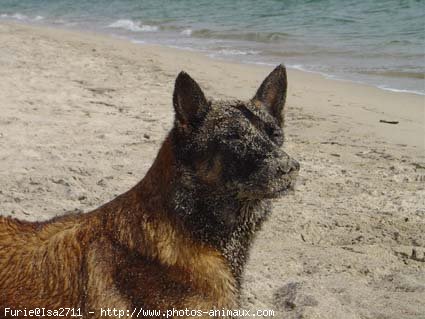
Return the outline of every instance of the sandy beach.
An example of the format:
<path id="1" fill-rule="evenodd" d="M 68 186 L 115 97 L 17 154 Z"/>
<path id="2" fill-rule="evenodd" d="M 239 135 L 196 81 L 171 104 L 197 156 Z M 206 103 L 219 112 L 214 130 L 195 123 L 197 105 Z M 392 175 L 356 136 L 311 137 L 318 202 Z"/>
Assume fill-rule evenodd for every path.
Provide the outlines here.
<path id="1" fill-rule="evenodd" d="M 425 96 L 391 92 L 364 85 L 327 79 L 319 75 L 290 69 L 288 74 L 289 80 L 286 123 L 286 151 L 300 162 L 301 170 L 295 192 L 275 202 L 272 218 L 258 235 L 245 274 L 242 303 L 245 309 L 275 309 L 279 314 L 276 318 L 365 318 L 376 319 L 425 318 Z M 151 164 L 163 139 L 173 123 L 172 93 L 175 77 L 183 69 L 199 82 L 207 95 L 215 99 L 235 98 L 249 99 L 273 67 L 233 63 L 211 59 L 199 53 L 157 46 L 139 45 L 103 35 L 2 23 L 0 30 L 0 214 L 28 220 L 43 220 L 72 211 L 90 211 L 127 190 L 141 179 Z M 382 123 L 395 120 L 398 124 Z"/>

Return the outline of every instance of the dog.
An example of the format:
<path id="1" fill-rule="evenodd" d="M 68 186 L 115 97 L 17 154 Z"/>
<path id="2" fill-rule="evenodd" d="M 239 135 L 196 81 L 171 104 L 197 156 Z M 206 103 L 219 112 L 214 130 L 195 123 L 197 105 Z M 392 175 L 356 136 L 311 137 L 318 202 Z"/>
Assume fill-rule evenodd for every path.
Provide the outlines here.
<path id="1" fill-rule="evenodd" d="M 280 65 L 269 74 L 251 100 L 216 101 L 207 99 L 200 87 L 187 73 L 181 72 L 176 78 L 173 99 L 175 114 L 174 125 L 162 145 L 153 164 L 143 179 L 133 188 L 93 211 L 83 214 L 69 214 L 43 222 L 28 222 L 0 216 L 0 317 L 24 318 L 23 312 L 12 314 L 12 310 L 21 309 L 28 311 L 42 307 L 46 310 L 69 309 L 88 318 L 100 318 L 104 309 L 122 310 L 123 317 L 132 315 L 135 309 L 154 309 L 166 312 L 171 309 L 207 311 L 213 309 L 232 309 L 238 306 L 243 270 L 255 235 L 271 212 L 271 199 L 280 197 L 293 187 L 300 165 L 282 150 L 285 100 L 287 88 L 287 76 L 285 67 Z M 152 314 L 144 317 L 161 318 L 165 315 Z M 171 318 L 184 318 L 170 313 Z"/>

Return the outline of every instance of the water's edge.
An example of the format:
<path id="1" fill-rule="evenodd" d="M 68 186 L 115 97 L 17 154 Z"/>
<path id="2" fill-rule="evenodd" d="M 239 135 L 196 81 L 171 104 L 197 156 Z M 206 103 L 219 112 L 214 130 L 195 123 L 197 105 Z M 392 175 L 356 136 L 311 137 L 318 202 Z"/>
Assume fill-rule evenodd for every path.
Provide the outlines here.
<path id="1" fill-rule="evenodd" d="M 90 32 L 90 33 L 100 35 L 127 41 L 137 45 L 154 45 L 179 50 L 196 52 L 212 59 L 250 65 L 260 65 L 274 67 L 279 63 L 275 63 L 263 61 L 253 61 L 237 59 L 237 57 L 247 55 L 236 50 L 227 55 L 221 55 L 213 51 L 184 46 L 161 43 L 156 43 L 152 41 L 140 40 L 132 38 L 131 36 L 119 34 L 100 29 L 82 29 L 75 25 L 60 25 L 45 23 L 40 23 L 44 18 L 40 16 L 30 20 L 24 18 L 17 14 L 17 16 L 12 19 L 6 19 L 0 20 L 0 24 L 3 22 L 19 25 L 39 27 L 55 30 L 56 29 L 75 32 L 84 34 Z M 284 63 L 287 68 L 307 73 L 317 74 L 327 79 L 364 85 L 386 91 L 396 93 L 411 94 L 425 96 L 425 92 L 388 87 L 381 85 L 377 85 L 364 81 L 349 79 L 336 75 L 309 69 L 301 65 Z M 147 30 L 143 30 L 143 32 L 156 32 L 155 28 L 152 26 L 142 26 Z"/>

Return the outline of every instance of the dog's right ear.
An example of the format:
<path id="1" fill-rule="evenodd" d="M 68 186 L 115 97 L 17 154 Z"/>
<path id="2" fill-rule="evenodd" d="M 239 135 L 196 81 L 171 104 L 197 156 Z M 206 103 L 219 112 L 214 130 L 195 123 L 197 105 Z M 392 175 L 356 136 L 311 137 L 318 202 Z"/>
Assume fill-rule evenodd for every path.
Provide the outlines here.
<path id="1" fill-rule="evenodd" d="M 268 75 L 259 88 L 253 100 L 255 104 L 263 107 L 277 120 L 278 124 L 282 127 L 284 123 L 284 108 L 286 99 L 287 89 L 287 78 L 286 69 L 283 65 L 279 65 Z"/>
<path id="2" fill-rule="evenodd" d="M 199 86 L 186 72 L 183 71 L 179 73 L 176 79 L 173 97 L 173 104 L 175 109 L 176 123 L 184 129 L 196 127 L 203 119 L 207 112 L 209 107 L 209 104 L 204 95 L 204 94 Z"/>

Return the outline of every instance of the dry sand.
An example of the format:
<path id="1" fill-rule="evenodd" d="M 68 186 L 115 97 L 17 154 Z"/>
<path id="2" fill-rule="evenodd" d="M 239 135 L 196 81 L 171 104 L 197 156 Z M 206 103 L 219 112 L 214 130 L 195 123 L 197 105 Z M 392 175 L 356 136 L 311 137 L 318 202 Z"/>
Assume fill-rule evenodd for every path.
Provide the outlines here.
<path id="1" fill-rule="evenodd" d="M 389 92 L 347 82 L 328 80 L 318 75 L 289 70 L 286 151 L 301 162 L 301 170 L 296 193 L 276 201 L 272 217 L 257 238 L 246 270 L 242 301 L 245 308 L 270 308 L 280 312 L 277 318 L 425 318 L 425 207 L 424 96 Z M 151 163 L 167 131 L 171 128 L 173 117 L 171 98 L 175 75 L 183 69 L 190 73 L 212 98 L 250 98 L 271 68 L 231 63 L 208 59 L 200 54 L 151 46 L 139 46 L 104 36 L 0 23 L 0 210 L 3 214 L 31 220 L 42 220 L 74 210 L 88 211 L 122 193 L 141 179 Z M 400 121 L 397 125 L 380 123 L 380 119 Z"/>

